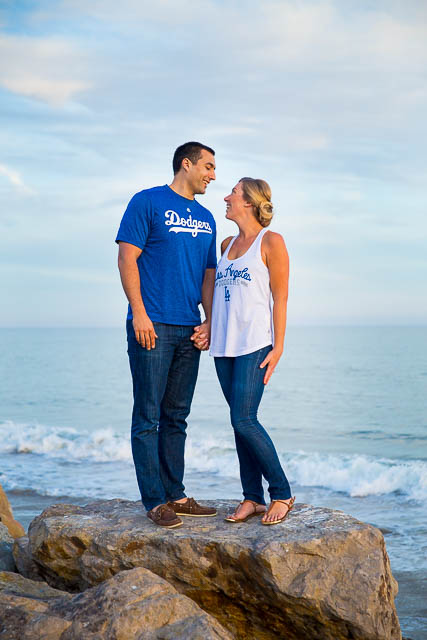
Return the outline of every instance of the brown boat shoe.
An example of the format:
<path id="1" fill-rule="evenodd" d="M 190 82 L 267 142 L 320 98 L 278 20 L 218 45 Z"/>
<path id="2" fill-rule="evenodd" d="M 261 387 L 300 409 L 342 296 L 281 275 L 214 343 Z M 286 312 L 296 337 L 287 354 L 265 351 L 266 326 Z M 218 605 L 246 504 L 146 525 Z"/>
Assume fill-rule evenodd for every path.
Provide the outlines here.
<path id="1" fill-rule="evenodd" d="M 215 508 L 203 506 L 197 503 L 194 498 L 187 498 L 186 502 L 177 502 L 169 501 L 166 505 L 173 510 L 175 514 L 180 516 L 203 517 L 211 517 L 217 515 L 217 511 Z"/>
<path id="2" fill-rule="evenodd" d="M 147 512 L 147 517 L 152 520 L 154 524 L 164 527 L 169 528 L 175 528 L 180 526 L 183 524 L 182 520 L 178 517 L 173 509 L 167 504 L 160 504 L 157 509 L 153 510 L 153 509 Z"/>

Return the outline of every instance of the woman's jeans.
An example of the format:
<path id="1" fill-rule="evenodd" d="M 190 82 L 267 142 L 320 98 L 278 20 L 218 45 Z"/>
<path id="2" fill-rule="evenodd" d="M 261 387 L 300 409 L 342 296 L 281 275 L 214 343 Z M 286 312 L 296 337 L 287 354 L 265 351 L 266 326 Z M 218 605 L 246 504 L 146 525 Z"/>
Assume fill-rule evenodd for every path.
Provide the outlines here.
<path id="1" fill-rule="evenodd" d="M 186 419 L 189 414 L 198 372 L 200 352 L 194 345 L 190 338 L 194 330 L 192 326 L 171 325 L 153 322 L 157 336 L 155 349 L 148 350 L 140 346 L 135 337 L 132 321 L 128 319 L 127 325 L 128 353 L 133 382 L 134 404 L 133 408 L 131 436 L 132 451 L 138 484 L 143 504 L 147 510 L 171 500 L 177 500 L 185 497 L 183 481 L 184 471 L 184 451 L 186 436 Z"/>
<path id="2" fill-rule="evenodd" d="M 240 474 L 244 498 L 255 501 L 260 504 L 265 504 L 262 477 L 267 480 L 271 500 L 280 499 L 285 500 L 291 497 L 290 486 L 281 465 L 273 443 L 269 436 L 257 419 L 257 412 L 265 386 L 263 381 L 266 369 L 260 369 L 260 365 L 272 348 L 271 345 L 249 354 L 235 357 L 215 357 L 215 366 L 221 387 L 230 409 L 231 421 L 234 431 L 237 452 L 240 465 Z"/>

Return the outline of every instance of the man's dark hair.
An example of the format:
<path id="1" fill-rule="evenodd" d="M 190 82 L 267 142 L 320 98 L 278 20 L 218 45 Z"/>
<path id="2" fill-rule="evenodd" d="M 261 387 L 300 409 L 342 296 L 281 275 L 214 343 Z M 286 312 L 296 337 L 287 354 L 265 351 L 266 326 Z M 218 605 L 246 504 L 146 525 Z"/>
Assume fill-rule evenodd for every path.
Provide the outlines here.
<path id="1" fill-rule="evenodd" d="M 195 165 L 200 158 L 202 150 L 206 150 L 213 155 L 215 155 L 215 151 L 211 148 L 198 142 L 192 141 L 183 144 L 177 148 L 174 154 L 173 159 L 173 170 L 174 174 L 177 174 L 181 168 L 182 162 L 184 158 L 188 158 Z"/>

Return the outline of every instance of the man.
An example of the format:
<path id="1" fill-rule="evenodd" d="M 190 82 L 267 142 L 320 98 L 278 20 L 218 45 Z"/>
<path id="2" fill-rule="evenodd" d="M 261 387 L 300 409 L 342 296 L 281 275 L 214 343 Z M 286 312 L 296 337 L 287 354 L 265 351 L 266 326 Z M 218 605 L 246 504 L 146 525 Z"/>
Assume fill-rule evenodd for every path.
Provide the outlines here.
<path id="1" fill-rule="evenodd" d="M 133 383 L 134 404 L 132 418 L 131 443 L 138 485 L 148 517 L 157 525 L 172 528 L 183 524 L 178 515 L 215 516 L 216 510 L 201 505 L 185 495 L 183 481 L 186 420 L 189 413 L 197 377 L 200 353 L 201 344 L 197 334 L 207 336 L 209 332 L 216 263 L 216 227 L 212 214 L 194 199 L 195 194 L 203 194 L 211 180 L 215 179 L 215 151 L 197 142 L 188 142 L 176 149 L 173 160 L 174 177 L 171 184 L 141 191 L 132 198 L 123 217 L 116 240 L 119 245 L 119 268 L 123 287 L 129 302 L 127 322 L 128 351 Z M 207 319 L 200 328 L 200 315 L 198 306 L 201 301 Z M 197 337 L 198 348 L 191 342 Z"/>

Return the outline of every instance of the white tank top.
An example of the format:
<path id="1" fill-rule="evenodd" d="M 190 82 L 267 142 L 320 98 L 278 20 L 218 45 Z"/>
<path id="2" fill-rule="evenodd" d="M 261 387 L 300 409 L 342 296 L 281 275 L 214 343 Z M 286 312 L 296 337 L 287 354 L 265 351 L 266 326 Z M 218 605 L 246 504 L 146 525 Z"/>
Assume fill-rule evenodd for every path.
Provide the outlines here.
<path id="1" fill-rule="evenodd" d="M 263 228 L 245 254 L 233 260 L 228 259 L 229 252 L 237 236 L 233 237 L 217 266 L 213 302 L 212 314 L 210 355 L 220 357 L 232 357 L 249 354 L 273 343 L 271 294 L 269 272 L 262 259 L 261 252 L 261 245 L 263 236 L 268 229 Z"/>

